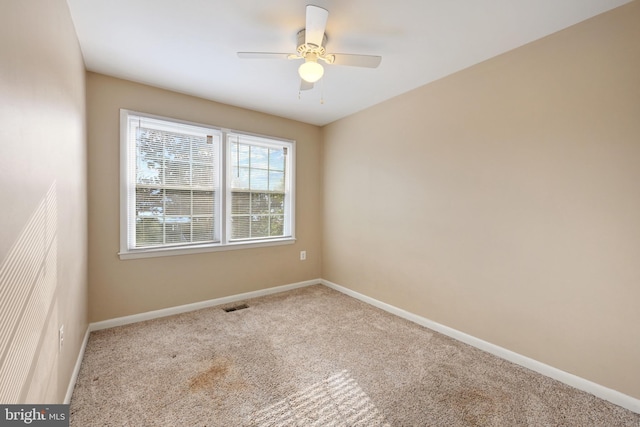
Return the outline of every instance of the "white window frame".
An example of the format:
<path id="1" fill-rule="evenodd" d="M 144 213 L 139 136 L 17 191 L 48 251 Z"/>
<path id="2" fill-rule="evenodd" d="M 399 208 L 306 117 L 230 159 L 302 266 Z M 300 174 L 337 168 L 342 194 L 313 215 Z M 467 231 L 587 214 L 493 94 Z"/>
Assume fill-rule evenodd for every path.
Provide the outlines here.
<path id="1" fill-rule="evenodd" d="M 295 243 L 295 141 L 286 139 L 228 129 L 124 109 L 120 109 L 120 250 L 118 254 L 121 260 L 130 259 L 192 254 L 290 244 Z M 129 138 L 129 116 L 136 116 L 169 122 L 173 124 L 193 126 L 207 129 L 220 136 L 219 168 L 220 194 L 219 210 L 216 214 L 216 229 L 220 230 L 218 243 L 196 243 L 177 246 L 172 245 L 144 248 L 133 248 L 129 234 L 129 223 L 131 215 L 135 215 L 135 150 L 131 150 Z M 285 227 L 285 236 L 239 240 L 230 240 L 231 220 L 231 189 L 229 184 L 231 179 L 230 154 L 228 148 L 230 144 L 229 135 L 239 135 L 250 139 L 259 145 L 277 142 L 287 147 L 287 158 L 285 173 L 288 177 L 285 187 Z"/>

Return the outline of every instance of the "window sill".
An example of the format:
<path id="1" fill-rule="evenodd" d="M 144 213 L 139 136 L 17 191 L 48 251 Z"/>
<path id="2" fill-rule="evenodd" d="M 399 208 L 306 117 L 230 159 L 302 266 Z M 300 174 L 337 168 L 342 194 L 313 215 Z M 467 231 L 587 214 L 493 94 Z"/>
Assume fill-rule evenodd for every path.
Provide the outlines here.
<path id="1" fill-rule="evenodd" d="M 265 241 L 235 242 L 224 245 L 218 244 L 212 244 L 196 246 L 144 249 L 120 252 L 118 253 L 120 260 L 173 256 L 185 255 L 202 253 L 234 250 L 256 248 L 273 246 L 286 245 L 295 243 L 296 239 L 289 236 L 288 238 L 272 239 Z"/>

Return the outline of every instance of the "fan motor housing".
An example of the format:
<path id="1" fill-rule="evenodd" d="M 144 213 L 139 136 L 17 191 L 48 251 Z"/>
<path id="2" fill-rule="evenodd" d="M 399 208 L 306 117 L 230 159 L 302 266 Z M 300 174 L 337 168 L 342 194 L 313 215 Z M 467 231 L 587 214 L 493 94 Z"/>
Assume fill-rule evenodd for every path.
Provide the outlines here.
<path id="1" fill-rule="evenodd" d="M 323 36 L 322 45 L 317 47 L 315 44 L 306 44 L 305 40 L 305 36 L 306 32 L 304 28 L 297 33 L 297 51 L 300 56 L 303 57 L 308 53 L 314 53 L 321 57 L 326 53 L 325 46 L 327 41 L 327 37 L 326 32 Z"/>

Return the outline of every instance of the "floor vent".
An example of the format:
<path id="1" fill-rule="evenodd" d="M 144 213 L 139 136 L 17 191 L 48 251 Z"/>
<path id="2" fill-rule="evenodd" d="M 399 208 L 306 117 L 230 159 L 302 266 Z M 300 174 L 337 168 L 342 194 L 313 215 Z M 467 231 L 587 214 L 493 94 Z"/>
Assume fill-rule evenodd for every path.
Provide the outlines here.
<path id="1" fill-rule="evenodd" d="M 249 306 L 246 304 L 242 304 L 240 305 L 224 308 L 225 313 L 226 312 L 232 312 L 248 308 Z"/>

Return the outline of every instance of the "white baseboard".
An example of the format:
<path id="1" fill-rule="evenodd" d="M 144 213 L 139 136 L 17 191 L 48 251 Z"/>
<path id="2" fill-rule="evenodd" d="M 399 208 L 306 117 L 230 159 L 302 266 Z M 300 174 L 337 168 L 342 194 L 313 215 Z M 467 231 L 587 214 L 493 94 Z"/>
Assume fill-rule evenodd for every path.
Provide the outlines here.
<path id="1" fill-rule="evenodd" d="M 64 400 L 63 404 L 69 404 L 72 396 L 79 373 L 82 362 L 85 352 L 89 337 L 90 332 L 90 328 L 88 327 L 85 333 L 83 340 L 70 380 Z"/>
<path id="2" fill-rule="evenodd" d="M 501 358 L 529 369 L 600 398 L 640 414 L 640 400 L 593 382 L 501 347 L 425 318 L 367 296 L 326 280 L 322 279 L 321 283 L 326 286 L 393 314 L 485 351 Z"/>
<path id="3" fill-rule="evenodd" d="M 173 315 L 215 306 L 263 296 L 321 283 L 321 279 L 316 279 L 285 285 L 250 292 L 214 299 L 163 309 L 127 316 L 91 323 L 89 326 L 90 331 L 105 329 L 139 322 Z"/>
<path id="4" fill-rule="evenodd" d="M 201 309 L 267 295 L 277 293 L 321 283 L 321 279 L 317 279 L 260 290 L 189 304 L 127 316 L 89 324 L 83 340 L 71 378 L 65 395 L 64 404 L 70 403 L 85 352 L 89 337 L 90 332 L 109 328 L 172 315 Z"/>
<path id="5" fill-rule="evenodd" d="M 321 284 L 393 314 L 480 349 L 501 358 L 529 369 L 632 411 L 640 414 L 640 400 L 522 355 L 454 329 L 367 296 L 334 283 L 323 279 L 316 279 L 307 281 L 250 292 L 189 304 L 158 310 L 92 323 L 88 327 L 67 392 L 64 403 L 70 402 L 90 332 L 94 331 L 187 312 L 248 299 L 259 297 L 317 284 Z"/>

